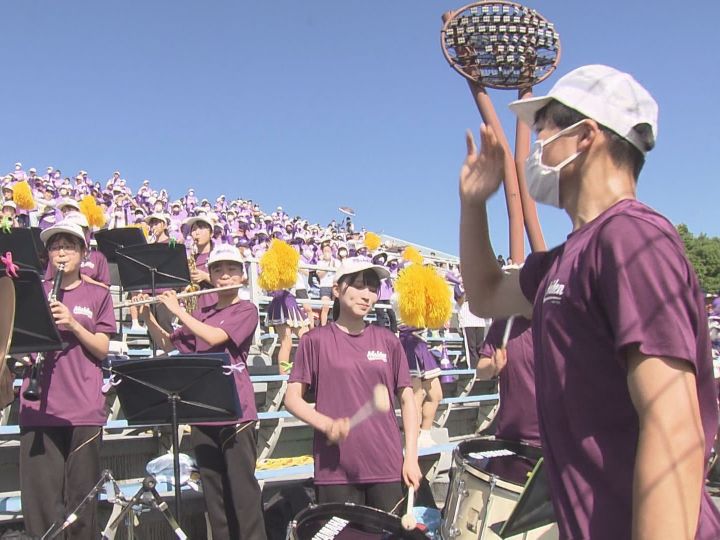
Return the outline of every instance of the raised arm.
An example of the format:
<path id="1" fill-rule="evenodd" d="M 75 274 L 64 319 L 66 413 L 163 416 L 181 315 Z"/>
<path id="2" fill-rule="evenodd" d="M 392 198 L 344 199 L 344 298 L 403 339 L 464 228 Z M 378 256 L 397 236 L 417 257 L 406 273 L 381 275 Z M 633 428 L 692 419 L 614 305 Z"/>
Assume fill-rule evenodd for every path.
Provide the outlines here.
<path id="1" fill-rule="evenodd" d="M 477 151 L 473 135 L 469 130 L 466 134 L 467 154 L 460 173 L 459 193 L 461 210 L 460 215 L 460 247 L 461 269 L 465 290 L 472 313 L 478 316 L 495 318 L 518 314 L 531 316 L 531 304 L 524 296 L 519 285 L 519 272 L 506 274 L 499 267 L 490 239 L 486 205 L 487 201 L 498 189 L 502 180 L 503 168 L 503 148 L 490 126 L 483 125 L 480 130 L 481 140 L 481 150 Z"/>

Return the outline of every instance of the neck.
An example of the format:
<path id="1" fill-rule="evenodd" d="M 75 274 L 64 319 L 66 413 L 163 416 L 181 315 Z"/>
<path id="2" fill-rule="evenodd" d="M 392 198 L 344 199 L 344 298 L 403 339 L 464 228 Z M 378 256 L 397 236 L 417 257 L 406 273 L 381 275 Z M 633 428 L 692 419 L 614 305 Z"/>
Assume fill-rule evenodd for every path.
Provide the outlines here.
<path id="1" fill-rule="evenodd" d="M 636 181 L 629 171 L 619 168 L 613 164 L 608 155 L 590 164 L 580 172 L 582 176 L 579 180 L 570 178 L 566 185 L 574 187 L 563 200 L 563 206 L 572 221 L 574 231 L 595 219 L 606 210 L 622 200 L 636 199 Z"/>
<path id="2" fill-rule="evenodd" d="M 357 319 L 359 318 L 345 316 L 341 313 L 338 319 L 335 323 L 340 329 L 346 333 L 351 334 L 359 334 L 365 329 L 366 325 L 364 319 Z"/>
<path id="3" fill-rule="evenodd" d="M 209 253 L 211 250 L 211 244 L 212 243 L 208 242 L 203 245 L 199 244 L 197 244 L 198 252 L 200 254 Z"/>
<path id="4" fill-rule="evenodd" d="M 61 289 L 66 290 L 73 289 L 81 283 L 81 280 L 79 271 L 69 273 L 64 273 L 61 282 Z"/>
<path id="5" fill-rule="evenodd" d="M 236 303 L 240 300 L 236 292 L 232 293 L 234 294 L 228 295 L 224 295 L 222 296 L 218 295 L 218 300 L 216 304 L 216 308 L 220 309 Z"/>

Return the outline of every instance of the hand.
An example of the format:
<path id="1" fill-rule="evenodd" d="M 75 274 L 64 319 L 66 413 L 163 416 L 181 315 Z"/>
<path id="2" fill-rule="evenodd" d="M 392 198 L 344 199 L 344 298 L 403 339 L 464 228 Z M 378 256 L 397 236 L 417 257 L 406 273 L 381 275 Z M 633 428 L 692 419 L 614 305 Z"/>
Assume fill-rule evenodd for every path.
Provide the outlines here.
<path id="1" fill-rule="evenodd" d="M 504 150 L 493 130 L 489 125 L 482 125 L 480 129 L 481 143 L 480 153 L 477 152 L 473 135 L 469 129 L 466 133 L 467 154 L 460 172 L 460 182 L 459 189 L 461 201 L 474 205 L 485 203 L 499 187 L 504 173 Z"/>
<path id="2" fill-rule="evenodd" d="M 334 419 L 329 422 L 324 431 L 329 444 L 336 444 L 346 439 L 349 433 L 350 428 L 349 423 L 349 418 L 337 418 L 339 419 Z"/>
<path id="3" fill-rule="evenodd" d="M 407 486 L 412 486 L 416 491 L 420 488 L 420 484 L 422 480 L 422 475 L 417 458 L 413 459 L 408 459 L 406 458 L 403 463 L 403 467 L 402 472 L 403 480 Z"/>
<path id="4" fill-rule="evenodd" d="M 499 375 L 499 374 L 505 367 L 507 363 L 507 350 L 500 348 L 495 350 L 493 356 L 493 360 L 495 368 L 495 376 Z"/>
<path id="5" fill-rule="evenodd" d="M 196 269 L 191 272 L 191 282 L 198 284 L 204 281 L 210 281 L 208 273 L 201 270 Z"/>
<path id="6" fill-rule="evenodd" d="M 177 316 L 185 310 L 181 307 L 177 298 L 177 293 L 174 291 L 164 291 L 158 298 L 162 304 L 166 306 L 171 313 Z"/>
<path id="7" fill-rule="evenodd" d="M 77 322 L 72 315 L 69 309 L 65 305 L 58 301 L 55 301 L 50 303 L 51 312 L 55 322 L 58 327 L 72 331 L 77 324 Z"/>
<path id="8" fill-rule="evenodd" d="M 150 317 L 150 304 L 142 304 L 135 307 L 138 311 L 138 318 L 146 324 Z M 134 295 L 132 298 L 132 302 L 148 300 L 151 297 L 147 294 L 142 293 L 143 294 Z"/>

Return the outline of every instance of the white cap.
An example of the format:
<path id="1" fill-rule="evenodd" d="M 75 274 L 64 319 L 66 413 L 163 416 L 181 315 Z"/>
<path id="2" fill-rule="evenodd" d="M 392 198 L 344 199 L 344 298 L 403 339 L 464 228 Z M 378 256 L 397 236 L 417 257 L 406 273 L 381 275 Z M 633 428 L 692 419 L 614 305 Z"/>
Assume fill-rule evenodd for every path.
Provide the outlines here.
<path id="1" fill-rule="evenodd" d="M 151 220 L 156 220 L 163 221 L 167 224 L 171 223 L 170 222 L 170 218 L 167 214 L 161 213 L 153 213 L 143 218 L 145 219 L 143 220 L 149 224 Z"/>
<path id="2" fill-rule="evenodd" d="M 390 277 L 390 273 L 388 269 L 380 265 L 376 265 L 369 261 L 359 260 L 351 259 L 353 260 L 345 260 L 336 271 L 334 277 L 334 282 L 337 282 L 344 276 L 361 272 L 368 270 L 373 270 L 377 275 L 380 280 Z"/>
<path id="3" fill-rule="evenodd" d="M 76 201 L 72 199 L 68 198 L 62 198 L 57 204 L 57 208 L 60 209 L 69 206 L 79 211 L 80 210 L 79 203 Z"/>
<path id="4" fill-rule="evenodd" d="M 81 240 L 84 246 L 86 246 L 85 236 L 80 226 L 67 220 L 62 220 L 57 224 L 42 231 L 41 230 L 40 237 L 41 241 L 46 245 L 53 235 L 60 233 L 65 233 L 76 237 Z"/>
<path id="5" fill-rule="evenodd" d="M 75 211 L 71 211 L 64 216 L 63 221 L 76 224 L 80 226 L 86 228 L 90 228 L 86 217 L 83 213 Z"/>
<path id="6" fill-rule="evenodd" d="M 190 228 L 196 223 L 201 222 L 207 224 L 212 230 L 215 226 L 215 222 L 211 218 L 206 215 L 197 215 L 199 216 L 194 216 L 186 219 L 184 223 L 186 225 Z"/>
<path id="7" fill-rule="evenodd" d="M 217 262 L 224 261 L 231 261 L 241 263 L 245 262 L 244 261 L 237 247 L 227 244 L 219 244 L 214 247 L 209 256 L 207 262 L 208 267 Z"/>
<path id="8" fill-rule="evenodd" d="M 532 127 L 534 123 L 536 113 L 553 99 L 592 119 L 626 139 L 644 154 L 654 147 L 658 126 L 658 105 L 648 91 L 630 75 L 604 65 L 589 65 L 575 69 L 558 80 L 546 96 L 514 101 L 509 106 L 519 119 Z M 649 137 L 633 128 L 644 124 L 648 125 L 651 131 Z"/>
<path id="9" fill-rule="evenodd" d="M 15 209 L 17 209 L 17 206 L 15 202 L 11 200 L 4 200 L 2 204 L 2 208 L 9 207 Z"/>
<path id="10" fill-rule="evenodd" d="M 35 168 L 30 168 L 29 171 L 31 173 L 35 173 L 37 172 Z"/>

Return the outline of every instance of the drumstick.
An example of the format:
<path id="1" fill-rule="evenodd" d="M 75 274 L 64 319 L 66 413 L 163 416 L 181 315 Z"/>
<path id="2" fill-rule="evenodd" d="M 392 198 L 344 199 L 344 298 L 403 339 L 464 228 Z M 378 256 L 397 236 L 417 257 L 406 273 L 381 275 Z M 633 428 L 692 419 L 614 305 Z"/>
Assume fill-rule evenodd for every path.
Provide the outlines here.
<path id="1" fill-rule="evenodd" d="M 506 350 L 512 327 L 514 321 L 515 315 L 511 315 L 507 319 L 502 340 L 501 349 Z"/>
<path id="2" fill-rule="evenodd" d="M 377 384 L 373 390 L 373 397 L 364 404 L 351 418 L 349 422 L 350 430 L 377 412 L 387 412 L 390 408 L 390 402 L 387 389 L 383 384 Z"/>
<path id="3" fill-rule="evenodd" d="M 409 485 L 408 490 L 406 511 L 401 519 L 401 523 L 402 527 L 406 530 L 413 530 L 417 525 L 416 519 L 415 519 L 413 511 L 414 503 L 414 487 Z"/>

